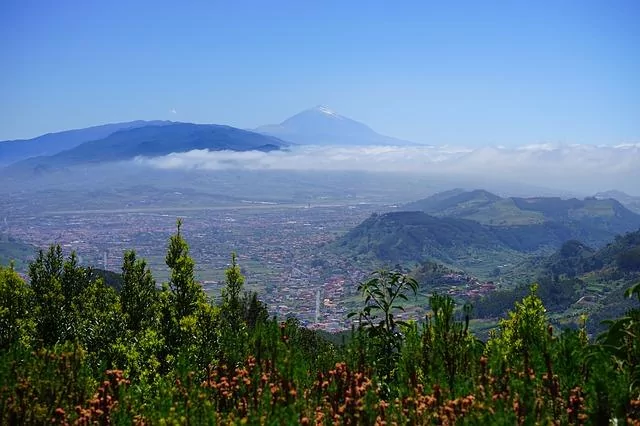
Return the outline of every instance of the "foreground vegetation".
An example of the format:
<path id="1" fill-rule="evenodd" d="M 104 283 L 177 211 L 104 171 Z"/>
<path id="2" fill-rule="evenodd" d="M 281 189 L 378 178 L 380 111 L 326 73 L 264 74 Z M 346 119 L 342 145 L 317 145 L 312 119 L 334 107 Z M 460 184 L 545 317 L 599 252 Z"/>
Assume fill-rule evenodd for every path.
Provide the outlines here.
<path id="1" fill-rule="evenodd" d="M 178 225 L 177 233 L 170 238 L 166 259 L 171 278 L 158 289 L 148 266 L 131 251 L 124 255 L 120 292 L 108 286 L 92 270 L 79 266 L 73 253 L 65 259 L 60 247 L 52 247 L 30 264 L 28 285 L 10 268 L 0 268 L 0 424 L 311 424 L 608 424 L 611 420 L 640 425 L 640 309 L 634 309 L 609 324 L 606 332 L 591 341 L 583 328 L 559 332 L 551 327 L 535 286 L 515 304 L 486 342 L 479 341 L 467 329 L 473 310 L 470 304 L 457 308 L 450 297 L 433 293 L 430 299 L 430 314 L 419 323 L 396 320 L 399 304 L 417 291 L 420 283 L 397 271 L 378 271 L 358 287 L 363 297 L 362 309 L 352 314 L 354 325 L 348 339 L 332 339 L 300 326 L 294 318 L 281 322 L 271 318 L 256 294 L 243 291 L 243 278 L 234 254 L 226 274 L 226 284 L 219 304 L 209 299 L 194 278 L 194 265 Z M 626 296 L 640 299 L 640 284 L 629 289 Z"/>

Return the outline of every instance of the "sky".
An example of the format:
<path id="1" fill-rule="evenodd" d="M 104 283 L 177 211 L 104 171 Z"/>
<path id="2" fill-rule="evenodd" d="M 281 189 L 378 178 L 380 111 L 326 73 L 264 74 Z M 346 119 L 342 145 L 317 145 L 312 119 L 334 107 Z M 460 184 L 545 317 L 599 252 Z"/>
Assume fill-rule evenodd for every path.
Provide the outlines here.
<path id="1" fill-rule="evenodd" d="M 224 124 L 246 128 L 279 122 L 304 109 L 323 103 L 341 114 L 367 124 L 380 133 L 417 142 L 437 145 L 514 146 L 543 143 L 613 144 L 640 143 L 640 1 L 633 1 L 436 1 L 195 1 L 55 1 L 3 0 L 0 5 L 0 140 L 32 137 L 49 132 L 138 119 L 155 119 Z"/>

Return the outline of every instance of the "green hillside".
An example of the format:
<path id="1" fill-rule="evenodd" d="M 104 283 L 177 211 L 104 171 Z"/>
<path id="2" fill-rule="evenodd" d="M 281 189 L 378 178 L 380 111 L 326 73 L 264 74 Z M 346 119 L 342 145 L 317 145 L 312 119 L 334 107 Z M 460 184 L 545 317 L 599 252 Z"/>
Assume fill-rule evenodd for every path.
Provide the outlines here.
<path id="1" fill-rule="evenodd" d="M 554 254 L 541 260 L 525 262 L 511 277 L 519 277 L 520 283 L 539 282 L 538 293 L 548 309 L 552 312 L 557 323 L 566 325 L 577 324 L 581 315 L 586 314 L 588 318 L 587 327 L 593 333 L 603 328 L 601 321 L 621 315 L 632 306 L 631 301 L 623 297 L 624 290 L 636 282 L 640 281 L 640 231 L 618 236 L 610 243 L 597 251 L 578 241 L 568 241 Z M 528 284 L 523 284 L 513 289 L 497 292 L 475 303 L 475 313 L 480 317 L 485 318 L 502 316 L 509 306 L 528 292 Z M 528 270 L 530 274 L 521 274 L 522 270 Z"/>
<path id="2" fill-rule="evenodd" d="M 439 218 L 419 212 L 395 212 L 379 215 L 373 215 L 334 243 L 331 248 L 338 253 L 356 257 L 363 261 L 379 262 L 389 264 L 411 264 L 430 259 L 465 269 L 492 268 L 497 263 L 510 261 L 514 258 L 520 258 L 517 251 L 498 239 L 493 230 L 474 221 L 454 218 Z"/>
<path id="3" fill-rule="evenodd" d="M 36 248 L 30 245 L 17 240 L 4 234 L 0 234 L 0 265 L 3 266 L 9 265 L 12 260 L 16 269 L 25 269 L 26 263 L 34 257 L 36 252 Z"/>
<path id="4" fill-rule="evenodd" d="M 446 216 L 464 218 L 482 222 L 486 218 L 496 221 L 502 216 L 509 216 L 508 212 L 511 210 L 519 211 L 510 203 L 504 203 L 502 198 L 485 190 L 479 190 L 467 191 L 455 189 L 436 194 L 428 198 L 410 203 L 403 206 L 403 210 L 412 211 L 422 211 L 437 216 Z M 541 222 L 542 216 L 536 221 L 528 221 L 522 222 L 525 224 L 537 222 Z M 516 224 L 515 220 L 509 224 Z"/>
<path id="5" fill-rule="evenodd" d="M 525 225 L 501 226 L 491 226 L 467 219 L 454 217 L 438 217 L 414 210 L 413 212 L 395 212 L 379 215 L 375 214 L 337 240 L 331 247 L 334 252 L 347 256 L 379 263 L 395 265 L 396 263 L 411 264 L 427 260 L 434 260 L 482 275 L 486 275 L 495 268 L 507 264 L 518 263 L 531 256 L 552 253 L 568 240 L 583 240 L 600 247 L 615 236 L 615 232 L 576 222 L 547 221 Z"/>
<path id="6" fill-rule="evenodd" d="M 553 222 L 562 224 L 574 230 L 579 239 L 593 245 L 599 245 L 606 233 L 605 239 L 617 234 L 631 231 L 640 228 L 640 215 L 633 212 L 614 199 L 588 198 L 581 200 L 575 198 L 567 199 L 556 197 L 543 197 L 527 198 L 513 197 L 503 198 L 483 190 L 466 191 L 454 190 L 438 194 L 403 206 L 403 210 L 416 210 L 440 217 L 453 217 L 472 220 L 491 226 L 512 226 L 529 225 Z"/>

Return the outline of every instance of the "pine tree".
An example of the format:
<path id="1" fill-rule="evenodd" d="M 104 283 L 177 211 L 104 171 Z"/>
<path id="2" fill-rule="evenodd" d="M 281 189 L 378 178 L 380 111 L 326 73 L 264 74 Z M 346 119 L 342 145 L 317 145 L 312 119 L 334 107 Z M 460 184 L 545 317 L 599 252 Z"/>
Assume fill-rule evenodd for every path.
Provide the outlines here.
<path id="1" fill-rule="evenodd" d="M 120 295 L 121 304 L 127 326 L 128 329 L 136 333 L 147 327 L 152 326 L 157 317 L 158 299 L 156 284 L 151 272 L 143 259 L 137 259 L 135 251 L 125 251 L 122 269 L 123 286 Z"/>
<path id="2" fill-rule="evenodd" d="M 68 314 L 65 308 L 65 302 L 61 282 L 64 260 L 61 248 L 58 244 L 50 247 L 46 254 L 40 250 L 36 260 L 30 264 L 29 269 L 30 284 L 32 289 L 36 335 L 43 345 L 48 346 L 65 339 L 61 339 L 69 321 Z"/>
<path id="3" fill-rule="evenodd" d="M 161 334 L 165 343 L 164 350 L 158 358 L 162 360 L 164 371 L 176 361 L 178 356 L 192 357 L 198 343 L 198 318 L 207 304 L 207 299 L 200 285 L 196 282 L 194 274 L 194 261 L 189 255 L 189 249 L 188 245 L 181 235 L 182 219 L 177 219 L 177 232 L 170 237 L 168 251 L 166 257 L 166 263 L 170 270 L 170 278 L 168 283 L 163 284 L 162 290 L 159 294 L 160 304 L 160 324 Z M 207 350 L 208 348 L 196 348 L 200 350 Z"/>
<path id="4" fill-rule="evenodd" d="M 240 314 L 240 293 L 244 283 L 244 279 L 239 266 L 237 263 L 237 256 L 235 252 L 232 253 L 231 265 L 225 270 L 226 286 L 222 291 L 223 309 L 225 310 L 225 314 L 231 315 L 235 320 L 239 320 Z"/>
<path id="5" fill-rule="evenodd" d="M 172 293 L 177 317 L 179 320 L 194 313 L 197 307 L 199 302 L 203 301 L 204 297 L 201 287 L 195 280 L 194 271 L 194 261 L 189 255 L 189 248 L 187 243 L 182 237 L 181 233 L 182 219 L 177 219 L 177 233 L 171 236 L 166 257 L 166 264 L 170 268 L 171 272 L 169 283 L 169 287 Z"/>

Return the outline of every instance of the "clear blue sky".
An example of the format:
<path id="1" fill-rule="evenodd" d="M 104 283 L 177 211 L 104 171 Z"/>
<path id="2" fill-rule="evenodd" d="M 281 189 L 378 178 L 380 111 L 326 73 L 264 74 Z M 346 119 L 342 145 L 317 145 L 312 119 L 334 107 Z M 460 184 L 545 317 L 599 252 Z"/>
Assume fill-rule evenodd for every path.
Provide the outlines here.
<path id="1" fill-rule="evenodd" d="M 516 145 L 543 142 L 610 144 L 640 141 L 640 0 L 414 2 L 336 1 L 128 1 L 49 1 L 5 0 L 0 3 L 0 139 L 30 137 L 47 132 L 111 122 L 139 119 L 161 119 L 228 124 L 246 128 L 277 122 L 316 104 L 325 104 L 344 115 L 366 123 L 381 133 L 425 143 Z"/>

